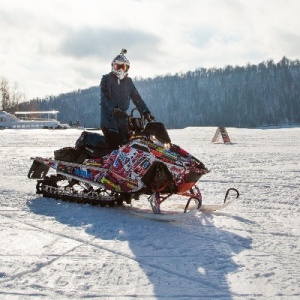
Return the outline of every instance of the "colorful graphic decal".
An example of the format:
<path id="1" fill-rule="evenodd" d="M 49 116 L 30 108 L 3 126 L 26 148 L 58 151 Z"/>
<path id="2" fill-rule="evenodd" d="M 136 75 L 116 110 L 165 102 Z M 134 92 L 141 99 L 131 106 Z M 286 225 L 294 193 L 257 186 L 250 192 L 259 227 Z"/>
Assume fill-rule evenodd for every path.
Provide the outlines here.
<path id="1" fill-rule="evenodd" d="M 192 172 L 196 174 L 203 174 L 198 160 L 181 148 L 173 144 L 170 149 L 165 148 L 149 139 L 135 139 L 126 145 L 101 158 L 94 158 L 85 160 L 83 164 L 79 165 L 74 163 L 59 162 L 49 159 L 43 160 L 46 165 L 63 173 L 72 175 L 93 182 L 99 183 L 108 190 L 112 190 L 120 192 L 135 192 L 143 188 L 144 184 L 141 179 L 147 172 L 151 166 L 155 161 L 162 162 L 166 165 L 171 174 L 176 185 L 179 187 L 186 182 L 187 175 Z"/>

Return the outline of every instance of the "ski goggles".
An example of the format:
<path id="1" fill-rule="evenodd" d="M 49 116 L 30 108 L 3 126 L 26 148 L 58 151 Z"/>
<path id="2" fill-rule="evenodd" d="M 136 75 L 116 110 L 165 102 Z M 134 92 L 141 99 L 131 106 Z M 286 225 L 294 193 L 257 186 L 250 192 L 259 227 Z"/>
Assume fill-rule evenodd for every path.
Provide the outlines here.
<path id="1" fill-rule="evenodd" d="M 114 66 L 117 71 L 122 70 L 125 72 L 129 69 L 129 66 L 128 66 L 124 64 L 115 64 Z"/>

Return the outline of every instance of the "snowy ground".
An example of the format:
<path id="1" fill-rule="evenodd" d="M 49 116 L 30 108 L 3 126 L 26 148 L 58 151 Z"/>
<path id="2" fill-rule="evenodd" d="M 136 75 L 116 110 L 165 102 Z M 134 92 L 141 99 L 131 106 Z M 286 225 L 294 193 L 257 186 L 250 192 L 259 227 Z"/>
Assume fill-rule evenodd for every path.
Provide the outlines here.
<path id="1" fill-rule="evenodd" d="M 53 150 L 67 146 L 72 146 L 81 133 L 77 130 L 0 130 L 0 158 L 1 162 L 0 191 L 0 299 L 155 299 L 300 299 L 300 220 L 299 216 L 300 176 L 300 128 L 262 129 L 245 129 L 227 128 L 233 144 L 229 145 L 210 143 L 216 128 L 187 128 L 182 130 L 169 130 L 172 141 L 189 151 L 205 163 L 213 171 L 202 179 L 201 187 L 205 203 L 221 202 L 227 188 L 236 187 L 241 193 L 240 201 L 218 214 L 199 214 L 184 221 L 168 223 L 142 219 L 122 209 L 94 207 L 63 202 L 39 197 L 35 193 L 35 181 L 27 179 L 27 173 L 30 166 L 30 156 L 53 156 Z"/>

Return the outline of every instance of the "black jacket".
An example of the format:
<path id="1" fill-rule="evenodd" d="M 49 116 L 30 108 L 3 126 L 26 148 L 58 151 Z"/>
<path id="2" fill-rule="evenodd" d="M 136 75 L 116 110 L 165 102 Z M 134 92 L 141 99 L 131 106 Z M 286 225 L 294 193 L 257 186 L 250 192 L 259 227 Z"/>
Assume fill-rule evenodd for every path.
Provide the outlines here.
<path id="1" fill-rule="evenodd" d="M 117 107 L 126 112 L 130 105 L 130 101 L 131 99 L 141 114 L 149 110 L 147 106 L 141 97 L 136 88 L 131 78 L 127 77 L 119 81 L 116 75 L 111 72 L 103 76 L 100 84 L 101 106 L 101 128 L 105 127 L 117 130 L 124 129 L 124 125 L 126 128 L 126 122 L 121 119 L 117 119 L 113 117 L 113 110 Z"/>

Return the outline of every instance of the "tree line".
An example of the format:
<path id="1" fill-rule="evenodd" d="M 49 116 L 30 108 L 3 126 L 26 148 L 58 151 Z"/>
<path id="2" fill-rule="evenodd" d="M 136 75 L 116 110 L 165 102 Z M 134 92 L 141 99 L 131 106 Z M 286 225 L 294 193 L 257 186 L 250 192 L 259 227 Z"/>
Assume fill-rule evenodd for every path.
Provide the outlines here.
<path id="1" fill-rule="evenodd" d="M 19 91 L 18 90 L 18 86 L 16 82 L 12 85 L 10 84 L 8 79 L 2 76 L 0 79 L 0 109 L 9 112 L 15 112 L 15 111 L 18 106 L 20 102 L 25 100 L 25 94 Z"/>
<path id="2" fill-rule="evenodd" d="M 216 126 L 239 127 L 253 127 L 275 125 L 300 124 L 300 60 L 293 61 L 283 57 L 277 64 L 271 59 L 255 65 L 249 63 L 245 66 L 227 66 L 223 68 L 199 68 L 194 71 L 172 75 L 158 76 L 151 78 L 134 78 L 135 85 L 151 111 L 158 121 L 163 121 L 168 128 L 183 128 L 189 126 Z M 79 120 L 80 124 L 86 127 L 99 127 L 100 119 L 100 90 L 98 85 L 89 88 L 55 96 L 50 96 L 44 99 L 34 99 L 30 101 L 18 104 L 18 109 L 27 110 L 34 108 L 40 110 L 60 110 L 59 120 L 68 123 Z"/>

